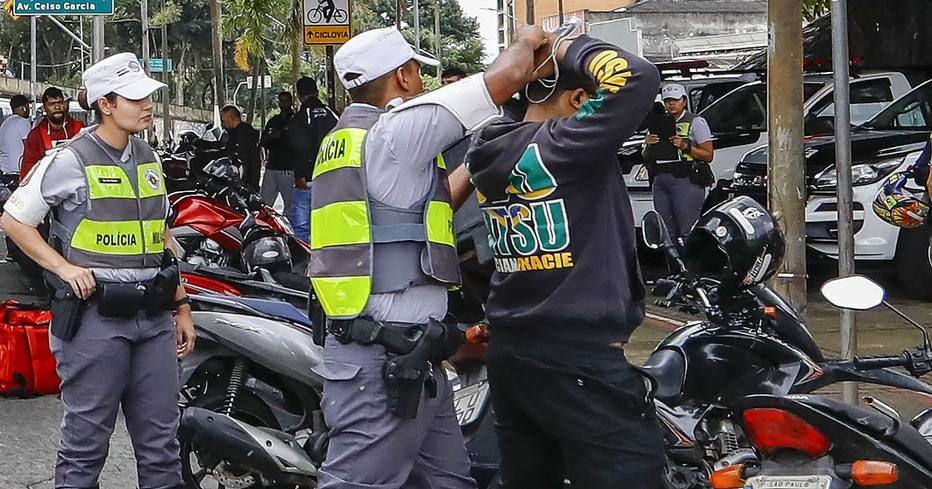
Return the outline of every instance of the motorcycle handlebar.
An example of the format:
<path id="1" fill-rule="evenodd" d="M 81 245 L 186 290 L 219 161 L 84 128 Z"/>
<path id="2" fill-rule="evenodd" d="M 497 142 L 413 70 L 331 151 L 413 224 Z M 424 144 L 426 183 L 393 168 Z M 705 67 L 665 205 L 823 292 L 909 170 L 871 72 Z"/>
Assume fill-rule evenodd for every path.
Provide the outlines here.
<path id="1" fill-rule="evenodd" d="M 909 365 L 911 363 L 909 357 L 905 353 L 898 356 L 864 357 L 859 357 L 855 358 L 855 364 L 858 369 L 868 370 L 892 367 L 900 367 Z"/>

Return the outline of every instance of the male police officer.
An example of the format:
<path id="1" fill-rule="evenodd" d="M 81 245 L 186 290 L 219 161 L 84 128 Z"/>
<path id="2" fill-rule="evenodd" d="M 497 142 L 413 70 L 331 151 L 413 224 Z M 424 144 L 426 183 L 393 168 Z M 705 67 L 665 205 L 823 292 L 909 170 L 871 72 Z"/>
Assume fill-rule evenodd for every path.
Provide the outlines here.
<path id="1" fill-rule="evenodd" d="M 331 435 L 329 450 L 319 478 L 320 488 L 472 488 L 467 456 L 452 405 L 451 387 L 440 367 L 440 360 L 457 347 L 457 331 L 439 324 L 447 312 L 447 289 L 459 281 L 452 225 L 453 206 L 468 194 L 468 176 L 464 170 L 447 180 L 440 152 L 499 113 L 498 106 L 527 84 L 548 48 L 548 37 L 539 28 L 525 27 L 519 33 L 518 40 L 495 61 L 488 71 L 406 102 L 423 91 L 419 70 L 422 64 L 437 65 L 435 60 L 417 55 L 395 28 L 370 30 L 353 38 L 336 53 L 333 65 L 354 100 L 323 143 L 314 169 L 311 220 L 311 278 L 315 292 L 329 320 L 324 362 L 328 370 L 322 407 Z"/>
<path id="2" fill-rule="evenodd" d="M 43 158 L 8 201 L 0 223 L 9 236 L 46 271 L 55 288 L 51 346 L 57 362 L 64 413 L 55 479 L 55 488 L 95 488 L 105 460 L 118 409 L 122 405 L 135 453 L 140 488 L 172 488 L 181 486 L 179 447 L 176 437 L 178 421 L 178 359 L 192 351 L 195 337 L 187 299 L 177 280 L 177 267 L 165 266 L 164 245 L 168 232 L 165 225 L 167 202 L 161 166 L 149 145 L 131 135 L 150 126 L 152 115 L 151 93 L 165 85 L 147 77 L 133 53 L 122 53 L 104 59 L 88 69 L 83 76 L 88 102 L 96 111 L 101 124 L 83 132 Z M 51 243 L 45 243 L 34 227 L 52 210 Z M 168 310 L 179 310 L 174 322 Z"/>

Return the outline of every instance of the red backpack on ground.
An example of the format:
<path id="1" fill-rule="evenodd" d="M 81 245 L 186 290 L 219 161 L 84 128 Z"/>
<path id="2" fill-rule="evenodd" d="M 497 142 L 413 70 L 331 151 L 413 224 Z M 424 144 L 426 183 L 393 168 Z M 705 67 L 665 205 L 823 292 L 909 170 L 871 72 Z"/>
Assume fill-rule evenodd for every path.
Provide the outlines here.
<path id="1" fill-rule="evenodd" d="M 55 372 L 56 364 L 49 346 L 48 329 L 51 318 L 51 311 L 36 306 L 21 304 L 12 299 L 0 304 L 0 396 L 16 396 L 21 397 L 55 393 L 59 392 L 60 380 Z"/>

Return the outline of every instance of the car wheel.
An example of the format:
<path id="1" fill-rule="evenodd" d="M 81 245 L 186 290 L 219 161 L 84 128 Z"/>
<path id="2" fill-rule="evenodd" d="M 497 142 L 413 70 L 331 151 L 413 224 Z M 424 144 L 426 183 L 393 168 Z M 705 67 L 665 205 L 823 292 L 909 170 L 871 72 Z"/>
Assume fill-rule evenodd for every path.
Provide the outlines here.
<path id="1" fill-rule="evenodd" d="M 898 281 L 911 298 L 923 300 L 932 300 L 932 246 L 930 246 L 930 234 L 926 227 L 915 229 L 904 229 L 900 231 L 895 259 L 895 268 Z"/>

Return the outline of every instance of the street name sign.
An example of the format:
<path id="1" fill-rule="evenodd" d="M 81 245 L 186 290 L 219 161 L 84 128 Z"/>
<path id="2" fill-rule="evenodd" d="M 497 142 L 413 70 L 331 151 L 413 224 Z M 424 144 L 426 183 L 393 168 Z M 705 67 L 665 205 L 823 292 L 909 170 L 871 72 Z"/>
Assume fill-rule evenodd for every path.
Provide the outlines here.
<path id="1" fill-rule="evenodd" d="M 173 72 L 173 59 L 167 59 L 167 63 L 161 58 L 152 58 L 148 60 L 150 72 L 157 73 L 161 73 L 165 68 L 166 63 L 167 65 L 167 72 Z"/>
<path id="2" fill-rule="evenodd" d="M 114 11 L 114 0 L 57 1 L 41 0 L 13 0 L 13 11 L 14 15 L 112 15 Z"/>
<path id="3" fill-rule="evenodd" d="M 342 44 L 348 41 L 351 33 L 350 8 L 350 0 L 303 0 L 304 9 L 304 35 L 305 43 L 309 45 L 335 45 Z"/>

